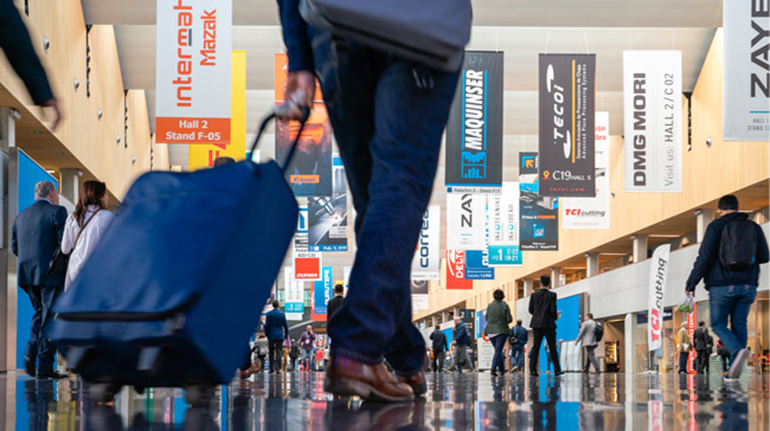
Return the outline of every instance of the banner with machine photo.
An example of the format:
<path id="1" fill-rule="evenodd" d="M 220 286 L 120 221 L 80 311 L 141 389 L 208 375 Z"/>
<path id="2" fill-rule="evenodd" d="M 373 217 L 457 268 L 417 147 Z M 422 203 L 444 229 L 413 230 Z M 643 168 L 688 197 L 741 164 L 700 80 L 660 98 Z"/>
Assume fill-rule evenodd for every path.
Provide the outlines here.
<path id="1" fill-rule="evenodd" d="M 596 59 L 595 54 L 539 54 L 539 174 L 540 178 L 539 195 L 553 197 L 595 197 L 594 134 L 595 79 Z"/>
<path id="2" fill-rule="evenodd" d="M 428 280 L 411 280 L 411 289 L 412 311 L 414 313 L 421 310 L 425 310 L 429 308 L 429 296 L 428 292 L 429 282 Z"/>
<path id="3" fill-rule="evenodd" d="M 502 134 L 503 128 L 503 71 L 504 57 L 502 52 L 481 52 L 467 51 L 465 55 L 458 86 L 450 112 L 446 136 L 446 168 L 445 182 L 448 193 L 479 193 L 492 194 L 499 193 L 502 182 L 503 144 Z"/>
<path id="4" fill-rule="evenodd" d="M 299 206 L 299 212 L 296 231 L 293 243 L 293 256 L 294 262 L 295 278 L 299 280 L 313 281 L 321 279 L 321 253 L 308 251 L 308 208 L 306 203 L 300 201 Z"/>
<path id="5" fill-rule="evenodd" d="M 347 184 L 345 173 L 342 160 L 339 156 L 333 156 L 332 183 L 332 193 L 330 197 L 308 197 L 309 240 L 308 250 L 312 252 L 344 252 L 348 250 Z"/>
<path id="6" fill-rule="evenodd" d="M 520 219 L 520 250 L 544 251 L 558 250 L 559 227 L 558 223 L 559 207 L 559 197 L 539 196 L 538 163 L 538 154 L 534 152 L 520 152 L 519 157 Z"/>

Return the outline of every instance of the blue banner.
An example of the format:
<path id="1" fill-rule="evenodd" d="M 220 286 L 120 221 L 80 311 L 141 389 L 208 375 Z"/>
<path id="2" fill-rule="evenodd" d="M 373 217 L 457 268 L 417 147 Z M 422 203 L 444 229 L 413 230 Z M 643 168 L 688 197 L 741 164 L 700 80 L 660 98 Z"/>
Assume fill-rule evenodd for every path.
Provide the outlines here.
<path id="1" fill-rule="evenodd" d="M 313 301 L 313 314 L 320 315 L 327 315 L 327 304 L 331 298 L 332 290 L 332 267 L 322 267 L 322 281 L 318 281 L 314 282 Z"/>
<path id="2" fill-rule="evenodd" d="M 488 257 L 486 251 L 476 250 L 468 250 L 465 252 L 466 260 L 466 265 L 465 280 L 489 280 L 494 279 L 495 272 L 493 268 L 488 267 Z"/>

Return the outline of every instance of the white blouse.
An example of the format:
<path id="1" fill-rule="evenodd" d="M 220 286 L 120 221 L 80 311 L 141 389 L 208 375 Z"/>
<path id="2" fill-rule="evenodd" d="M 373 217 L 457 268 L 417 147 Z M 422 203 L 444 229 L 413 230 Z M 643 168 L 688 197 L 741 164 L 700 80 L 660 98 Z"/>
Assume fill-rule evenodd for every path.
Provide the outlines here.
<path id="1" fill-rule="evenodd" d="M 65 286 L 65 292 L 79 272 L 84 262 L 90 255 L 106 231 L 114 216 L 109 210 L 102 210 L 95 214 L 97 207 L 93 205 L 87 208 L 86 215 L 84 219 L 86 222 L 92 217 L 96 217 L 88 223 L 88 224 L 78 240 L 77 244 L 75 244 L 76 239 L 81 229 L 74 217 L 74 213 L 69 216 L 66 222 L 61 245 L 62 252 L 66 254 L 70 254 L 70 258 L 66 275 Z"/>

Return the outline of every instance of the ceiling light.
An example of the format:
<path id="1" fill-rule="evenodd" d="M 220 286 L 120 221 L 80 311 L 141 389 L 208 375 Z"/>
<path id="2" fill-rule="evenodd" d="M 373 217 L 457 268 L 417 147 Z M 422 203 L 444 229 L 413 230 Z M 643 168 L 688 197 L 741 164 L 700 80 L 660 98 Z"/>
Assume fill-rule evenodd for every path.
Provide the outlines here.
<path id="1" fill-rule="evenodd" d="M 33 129 L 33 133 L 38 136 L 43 135 L 43 133 L 39 130 L 35 129 L 34 131 Z"/>
<path id="2" fill-rule="evenodd" d="M 60 151 L 56 153 L 58 154 L 56 155 L 60 156 L 64 156 L 65 154 L 65 153 Z"/>
<path id="3" fill-rule="evenodd" d="M 598 254 L 602 255 L 617 256 L 625 256 L 631 253 L 626 253 L 608 252 L 601 252 Z"/>
<path id="4" fill-rule="evenodd" d="M 683 235 L 673 234 L 650 234 L 649 237 L 654 238 L 678 238 L 682 236 Z"/>

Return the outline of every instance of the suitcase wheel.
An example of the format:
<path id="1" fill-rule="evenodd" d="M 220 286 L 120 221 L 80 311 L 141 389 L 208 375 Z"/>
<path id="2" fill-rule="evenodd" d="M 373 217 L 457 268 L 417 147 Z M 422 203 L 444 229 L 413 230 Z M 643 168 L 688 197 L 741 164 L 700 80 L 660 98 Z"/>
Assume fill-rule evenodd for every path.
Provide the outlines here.
<path id="1" fill-rule="evenodd" d="M 101 382 L 97 383 L 91 383 L 89 386 L 89 394 L 92 400 L 99 403 L 106 403 L 114 400 L 115 395 L 119 392 L 122 386 L 116 382 Z"/>
<path id="2" fill-rule="evenodd" d="M 215 389 L 214 385 L 203 383 L 191 384 L 184 387 L 185 400 L 193 407 L 208 407 L 209 404 L 214 395 Z"/>

